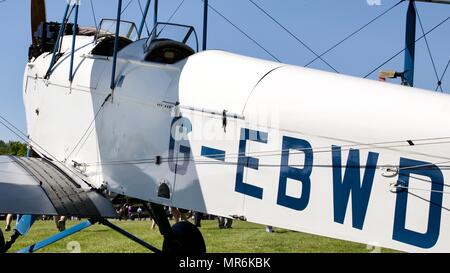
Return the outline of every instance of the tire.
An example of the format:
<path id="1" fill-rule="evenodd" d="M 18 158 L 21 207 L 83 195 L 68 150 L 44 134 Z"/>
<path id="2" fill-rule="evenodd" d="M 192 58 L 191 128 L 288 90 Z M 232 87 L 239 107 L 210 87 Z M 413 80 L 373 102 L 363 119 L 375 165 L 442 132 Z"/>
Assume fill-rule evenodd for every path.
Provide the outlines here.
<path id="1" fill-rule="evenodd" d="M 191 223 L 187 221 L 181 221 L 176 224 L 172 226 L 173 235 L 172 238 L 166 238 L 163 243 L 163 252 L 171 254 L 183 254 L 200 255 L 206 253 L 206 246 L 202 235 L 200 231 L 196 226 Z"/>

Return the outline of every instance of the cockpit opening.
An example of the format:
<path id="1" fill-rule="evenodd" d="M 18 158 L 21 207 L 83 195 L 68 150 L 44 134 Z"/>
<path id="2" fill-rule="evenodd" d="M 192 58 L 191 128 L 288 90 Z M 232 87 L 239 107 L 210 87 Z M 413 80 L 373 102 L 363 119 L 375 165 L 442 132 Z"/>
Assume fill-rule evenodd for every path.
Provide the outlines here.
<path id="1" fill-rule="evenodd" d="M 145 61 L 160 63 L 169 64 L 173 64 L 178 62 L 182 60 L 195 53 L 195 51 L 187 45 L 180 42 L 168 39 L 154 39 L 148 48 L 147 54 L 145 56 Z"/>
<path id="2" fill-rule="evenodd" d="M 158 22 L 155 26 L 146 42 L 144 49 L 145 54 L 144 61 L 168 64 L 174 64 L 198 52 L 198 39 L 194 28 L 191 26 L 169 23 L 164 23 Z M 193 47 L 197 49 L 195 51 Z M 192 48 L 189 43 L 193 46 Z"/>
<path id="3" fill-rule="evenodd" d="M 113 56 L 114 52 L 114 48 L 116 23 L 117 21 L 113 19 L 102 19 L 99 27 L 95 35 L 95 43 L 96 45 L 90 53 L 94 55 L 107 56 Z M 135 24 L 131 22 L 125 21 L 120 21 L 120 30 L 118 42 L 118 51 L 123 49 L 137 39 L 137 32 Z"/>

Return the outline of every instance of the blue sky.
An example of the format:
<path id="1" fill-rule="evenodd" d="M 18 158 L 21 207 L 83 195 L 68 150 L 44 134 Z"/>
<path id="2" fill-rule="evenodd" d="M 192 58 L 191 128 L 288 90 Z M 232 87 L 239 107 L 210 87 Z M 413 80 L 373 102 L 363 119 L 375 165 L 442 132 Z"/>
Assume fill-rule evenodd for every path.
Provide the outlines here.
<path id="1" fill-rule="evenodd" d="M 340 1 L 328 0 L 254 0 L 293 33 L 299 37 L 319 54 L 394 4 L 399 0 L 344 0 Z M 12 122 L 21 130 L 26 131 L 24 111 L 22 101 L 22 79 L 27 57 L 28 47 L 30 43 L 30 0 L 7 0 L 0 3 L 0 25 L 2 29 L 0 48 L 0 114 Z M 322 57 L 341 73 L 361 77 L 403 48 L 404 44 L 405 20 L 407 3 L 405 2 L 355 36 Z M 248 0 L 210 0 L 210 4 L 261 44 L 282 62 L 302 66 L 314 58 L 314 55 L 302 46 L 251 4 Z M 272 60 L 271 57 L 210 9 L 209 18 L 208 48 L 225 50 L 245 55 Z M 450 21 L 427 36 L 439 77 L 441 76 L 450 57 Z M 415 83 L 417 87 L 435 90 L 437 81 L 424 39 L 416 44 L 416 64 Z M 199 0 L 186 0 L 173 18 L 172 22 L 193 25 L 201 37 L 202 26 L 203 2 Z M 425 31 L 429 30 L 450 15 L 450 6 L 437 4 L 416 3 Z M 116 0 L 93 0 L 97 19 L 115 17 Z M 67 0 L 47 0 L 47 17 L 49 21 L 61 21 Z M 182 0 L 159 0 L 159 21 L 166 21 Z M 87 26 L 94 24 L 89 0 L 81 0 L 80 17 L 80 24 Z M 141 12 L 136 0 L 134 0 L 123 14 L 123 19 L 139 22 Z M 382 68 L 403 71 L 403 53 Z M 18 138 L 0 125 L 0 139 L 6 140 Z M 450 70 L 443 80 L 443 90 L 450 93 Z M 330 68 L 318 60 L 310 66 L 316 69 L 331 71 Z M 147 20 L 150 28 L 154 19 L 151 14 Z M 417 37 L 423 35 L 418 24 Z M 377 72 L 370 77 L 376 80 Z M 146 0 L 140 0 L 143 6 Z M 375 2 L 380 5 L 368 5 Z M 124 7 L 129 0 L 124 0 Z"/>

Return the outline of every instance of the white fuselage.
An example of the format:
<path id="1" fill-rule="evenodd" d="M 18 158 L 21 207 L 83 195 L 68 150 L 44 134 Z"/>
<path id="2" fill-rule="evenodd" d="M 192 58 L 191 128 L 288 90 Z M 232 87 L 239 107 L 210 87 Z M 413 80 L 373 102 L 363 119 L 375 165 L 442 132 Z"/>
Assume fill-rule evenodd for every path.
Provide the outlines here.
<path id="1" fill-rule="evenodd" d="M 143 40 L 136 41 L 119 52 L 116 79 L 117 85 L 113 93 L 110 87 L 112 59 L 91 55 L 93 37 L 77 37 L 74 66 L 74 82 L 69 82 L 69 72 L 71 37 L 65 36 L 62 48 L 63 55 L 58 61 L 49 80 L 44 79 L 52 54 L 44 54 L 26 66 L 24 84 L 24 98 L 29 136 L 36 151 L 71 166 L 76 162 L 82 165 L 74 169 L 95 187 L 105 185 L 111 192 L 167 205 L 225 216 L 237 216 L 258 223 L 408 251 L 450 251 L 450 228 L 449 199 L 442 184 L 450 178 L 448 168 L 439 167 L 450 163 L 450 96 L 433 92 L 260 60 L 215 50 L 198 53 L 174 65 L 144 62 Z M 158 189 L 164 182 L 170 189 L 170 198 L 158 197 Z M 418 170 L 417 165 L 426 165 L 427 170 Z M 111 91 L 113 96 L 101 107 Z M 386 171 L 386 166 L 392 166 L 393 171 Z M 436 205 L 429 205 L 430 198 Z"/>

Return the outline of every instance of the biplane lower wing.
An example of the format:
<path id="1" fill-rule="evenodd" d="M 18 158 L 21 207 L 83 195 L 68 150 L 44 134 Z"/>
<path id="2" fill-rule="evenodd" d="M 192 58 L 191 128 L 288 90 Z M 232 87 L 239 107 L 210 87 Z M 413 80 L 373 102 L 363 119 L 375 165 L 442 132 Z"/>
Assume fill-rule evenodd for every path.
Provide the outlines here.
<path id="1" fill-rule="evenodd" d="M 65 215 L 90 218 L 100 217 L 109 218 L 116 216 L 116 212 L 110 201 L 102 195 L 77 181 L 71 178 L 66 173 L 46 159 L 34 158 L 23 158 L 11 156 L 0 156 L 0 213 L 28 214 L 35 215 Z"/>

